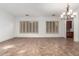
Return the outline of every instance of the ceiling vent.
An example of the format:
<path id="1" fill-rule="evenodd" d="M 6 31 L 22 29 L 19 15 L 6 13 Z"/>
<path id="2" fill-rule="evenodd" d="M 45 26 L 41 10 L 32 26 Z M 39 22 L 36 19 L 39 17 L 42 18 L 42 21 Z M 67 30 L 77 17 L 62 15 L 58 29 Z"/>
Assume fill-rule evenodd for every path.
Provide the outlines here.
<path id="1" fill-rule="evenodd" d="M 54 14 L 52 14 L 52 16 L 57 16 Z"/>
<path id="2" fill-rule="evenodd" d="M 29 16 L 27 13 L 25 16 Z"/>

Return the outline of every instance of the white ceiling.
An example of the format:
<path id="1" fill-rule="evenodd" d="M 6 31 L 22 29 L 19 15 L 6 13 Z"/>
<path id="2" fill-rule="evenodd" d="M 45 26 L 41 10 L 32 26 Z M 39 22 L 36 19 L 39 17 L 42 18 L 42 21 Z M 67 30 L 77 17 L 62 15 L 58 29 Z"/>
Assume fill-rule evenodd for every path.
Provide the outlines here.
<path id="1" fill-rule="evenodd" d="M 56 14 L 54 15 L 58 16 L 63 12 L 65 11 L 66 7 L 67 4 L 65 3 L 0 3 L 0 9 L 4 10 L 14 15 L 15 16 L 25 16 L 25 14 L 29 14 L 31 16 L 51 16 L 52 14 Z M 71 2 L 70 7 L 73 11 L 75 11 L 79 8 L 79 4 L 77 3 L 72 3 Z"/>

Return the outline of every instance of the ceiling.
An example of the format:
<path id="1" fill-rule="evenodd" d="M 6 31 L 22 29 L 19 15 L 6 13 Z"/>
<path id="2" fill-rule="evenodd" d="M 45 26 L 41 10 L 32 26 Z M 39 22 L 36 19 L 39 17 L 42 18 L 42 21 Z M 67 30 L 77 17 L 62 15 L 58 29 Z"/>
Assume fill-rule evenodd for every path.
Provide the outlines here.
<path id="1" fill-rule="evenodd" d="M 52 14 L 55 14 L 57 16 L 61 15 L 61 13 L 65 11 L 67 4 L 65 3 L 0 3 L 0 9 L 4 10 L 10 13 L 15 16 L 25 16 L 27 14 L 30 16 L 52 16 Z M 79 4 L 77 3 L 70 3 L 70 10 L 71 8 L 74 12 L 75 11 L 79 8 Z"/>

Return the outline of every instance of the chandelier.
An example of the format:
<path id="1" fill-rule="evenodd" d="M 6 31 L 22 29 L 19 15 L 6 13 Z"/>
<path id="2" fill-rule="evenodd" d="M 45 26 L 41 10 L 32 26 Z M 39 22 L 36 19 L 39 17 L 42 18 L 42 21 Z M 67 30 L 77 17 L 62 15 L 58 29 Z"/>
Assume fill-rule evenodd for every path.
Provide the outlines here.
<path id="1" fill-rule="evenodd" d="M 67 3 L 66 11 L 61 14 L 61 19 L 68 20 L 73 19 L 77 14 L 78 13 L 74 12 L 70 9 L 70 5 L 68 4 Z"/>

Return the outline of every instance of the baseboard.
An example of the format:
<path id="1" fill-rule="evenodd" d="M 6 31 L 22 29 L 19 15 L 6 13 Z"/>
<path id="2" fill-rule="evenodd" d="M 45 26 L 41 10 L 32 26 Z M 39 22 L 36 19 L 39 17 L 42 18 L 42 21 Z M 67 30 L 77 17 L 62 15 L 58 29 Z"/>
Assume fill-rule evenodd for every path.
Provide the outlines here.
<path id="1" fill-rule="evenodd" d="M 53 38 L 59 38 L 59 39 L 63 38 L 66 39 L 63 37 L 15 37 L 15 39 L 26 39 L 30 38 L 28 39 L 36 38 L 34 39 L 41 38 L 48 38 L 46 39 L 50 38 L 48 39 Z"/>
<path id="2" fill-rule="evenodd" d="M 15 37 L 11 38 L 0 41 L 0 43 L 3 42 L 13 39 L 15 39 Z"/>

